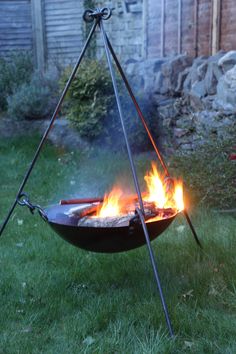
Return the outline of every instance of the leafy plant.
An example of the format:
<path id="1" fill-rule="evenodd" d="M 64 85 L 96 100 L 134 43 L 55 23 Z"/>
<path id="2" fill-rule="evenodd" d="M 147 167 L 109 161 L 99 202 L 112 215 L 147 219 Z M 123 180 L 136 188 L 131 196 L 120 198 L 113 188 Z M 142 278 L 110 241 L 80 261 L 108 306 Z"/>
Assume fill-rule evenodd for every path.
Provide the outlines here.
<path id="1" fill-rule="evenodd" d="M 104 141 L 111 146 L 121 147 L 124 143 L 122 128 L 118 111 L 111 79 L 108 69 L 103 61 L 99 62 L 94 60 L 88 60 L 83 63 L 72 84 L 69 90 L 67 97 L 66 109 L 67 117 L 78 130 L 80 135 L 92 140 L 97 139 L 97 142 Z M 136 112 L 131 101 L 128 97 L 127 91 L 122 86 L 121 80 L 118 76 L 118 85 L 122 106 L 124 110 L 124 115 L 125 125 L 132 145 L 139 148 L 139 150 L 144 150 L 148 145 L 146 138 L 146 133 L 141 123 L 135 116 Z M 149 123 L 151 122 L 151 106 L 146 98 L 139 96 L 139 102 L 148 119 Z M 64 73 L 61 80 L 61 87 L 65 85 L 72 68 L 67 68 Z M 152 119 L 151 127 L 155 127 L 155 119 Z"/>
<path id="2" fill-rule="evenodd" d="M 32 56 L 31 52 L 18 52 L 12 54 L 8 59 L 4 58 L 0 58 L 0 111 L 3 111 L 7 109 L 7 97 L 13 93 L 19 86 L 25 83 L 29 83 L 31 79 L 31 76 L 33 72 L 33 65 Z"/>
<path id="3" fill-rule="evenodd" d="M 173 158 L 172 167 L 183 175 L 187 186 L 190 190 L 190 194 L 194 196 L 195 200 L 206 205 L 224 209 L 235 207 L 236 189 L 236 182 L 235 178 L 236 174 L 236 166 L 235 162 L 230 160 L 229 157 L 235 143 L 233 140 L 224 140 L 226 141 L 215 140 L 198 148 L 192 154 L 186 153 L 177 155 Z"/>
<path id="4" fill-rule="evenodd" d="M 8 97 L 7 101 L 8 103 L 8 112 L 10 116 L 19 119 L 34 119 L 43 118 L 47 116 L 52 113 L 52 111 L 55 106 L 55 101 L 57 89 L 56 81 L 48 75 L 45 76 L 37 72 L 33 74 L 30 83 L 25 83 L 18 87 L 12 95 Z"/>
<path id="5" fill-rule="evenodd" d="M 108 72 L 105 68 L 104 64 L 93 60 L 88 60 L 83 62 L 78 73 L 77 74 L 70 87 L 67 97 L 67 106 L 68 118 L 77 129 L 81 135 L 92 139 L 100 135 L 103 127 L 103 122 L 109 110 L 114 102 L 114 96 L 112 92 L 112 84 Z M 68 67 L 63 74 L 61 81 L 61 85 L 63 88 L 71 71 L 71 67 Z"/>

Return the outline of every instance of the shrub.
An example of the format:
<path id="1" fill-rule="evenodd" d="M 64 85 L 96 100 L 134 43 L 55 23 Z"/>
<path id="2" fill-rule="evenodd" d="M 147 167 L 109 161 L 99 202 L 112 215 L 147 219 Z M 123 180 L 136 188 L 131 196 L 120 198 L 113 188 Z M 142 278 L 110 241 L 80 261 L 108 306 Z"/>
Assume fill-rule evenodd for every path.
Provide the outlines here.
<path id="1" fill-rule="evenodd" d="M 29 83 L 33 72 L 33 67 L 32 54 L 29 52 L 13 53 L 7 60 L 4 58 L 0 58 L 0 111 L 3 111 L 7 109 L 7 97 L 13 93 L 19 86 L 25 83 Z"/>
<path id="2" fill-rule="evenodd" d="M 124 144 L 123 134 L 114 94 L 111 78 L 108 70 L 104 62 L 99 62 L 92 60 L 88 60 L 83 62 L 70 88 L 67 96 L 66 111 L 67 117 L 78 130 L 81 135 L 91 140 L 98 139 L 102 139 L 113 146 L 120 147 Z M 122 86 L 121 78 L 117 78 L 118 86 L 121 93 L 121 101 L 124 112 L 125 125 L 132 145 L 136 147 L 141 147 L 140 150 L 144 150 L 147 145 L 146 134 L 142 125 L 138 119 L 134 119 L 135 111 L 132 103 L 128 96 L 127 92 Z M 151 115 L 150 105 L 145 98 L 139 97 L 139 102 L 141 107 L 146 114 L 149 122 Z M 67 68 L 64 73 L 61 80 L 61 87 L 65 85 L 72 68 Z M 155 120 L 152 118 L 152 126 L 155 126 Z"/>
<path id="3" fill-rule="evenodd" d="M 199 203 L 202 203 L 206 205 L 224 209 L 235 207 L 236 187 L 236 182 L 235 178 L 236 174 L 236 164 L 234 161 L 230 161 L 229 157 L 232 152 L 232 148 L 235 144 L 235 141 L 231 140 L 220 141 L 219 139 L 200 147 L 190 154 L 180 154 L 175 156 L 171 164 L 175 171 L 177 171 L 183 175 L 186 185 L 194 199 Z"/>
<path id="4" fill-rule="evenodd" d="M 103 122 L 109 110 L 114 102 L 114 96 L 112 92 L 112 85 L 109 74 L 104 65 L 93 60 L 88 60 L 83 62 L 75 78 L 72 83 L 67 95 L 67 108 L 68 118 L 77 129 L 82 136 L 92 139 L 100 135 L 103 127 Z M 67 80 L 71 71 L 70 67 L 65 70 L 61 80 L 61 85 L 63 88 Z"/>
<path id="5" fill-rule="evenodd" d="M 7 98 L 8 106 L 8 112 L 11 117 L 18 119 L 34 119 L 43 118 L 51 114 L 55 106 L 57 88 L 56 81 L 48 76 L 44 76 L 36 71 L 32 77 L 30 83 L 25 83 L 16 89 L 14 93 Z"/>

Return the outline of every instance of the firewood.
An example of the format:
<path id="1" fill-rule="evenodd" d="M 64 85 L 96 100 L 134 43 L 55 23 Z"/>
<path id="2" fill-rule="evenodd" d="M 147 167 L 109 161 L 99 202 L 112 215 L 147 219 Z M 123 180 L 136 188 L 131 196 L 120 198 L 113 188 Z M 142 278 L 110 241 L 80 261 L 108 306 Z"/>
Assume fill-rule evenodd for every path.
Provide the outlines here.
<path id="1" fill-rule="evenodd" d="M 87 204 L 81 205 L 71 208 L 66 212 L 64 213 L 70 217 L 74 216 L 75 217 L 83 217 L 87 215 L 91 215 L 95 213 L 97 210 L 99 203 L 95 203 L 91 204 Z"/>
<path id="2" fill-rule="evenodd" d="M 132 216 L 130 215 L 126 215 L 122 216 L 118 216 L 102 218 L 98 217 L 89 217 L 87 216 L 79 219 L 78 222 L 78 226 L 87 227 L 117 227 L 128 226 L 129 224 L 129 222 Z"/>
<path id="3" fill-rule="evenodd" d="M 93 215 L 97 212 L 98 204 L 94 204 L 90 206 L 86 208 L 85 208 L 81 211 L 79 215 L 81 219 L 82 218 L 86 216 L 90 216 Z"/>
<path id="4" fill-rule="evenodd" d="M 129 197 L 127 200 L 128 202 L 125 209 L 125 214 L 123 215 L 108 217 L 105 218 L 96 216 L 98 208 L 101 204 L 100 202 L 79 205 L 68 210 L 65 214 L 71 217 L 78 217 L 78 226 L 101 227 L 117 227 L 128 226 L 131 220 L 135 214 L 135 209 L 140 206 L 135 196 L 135 204 L 134 199 Z M 143 201 L 144 208 L 144 212 L 146 221 L 153 221 L 167 218 L 175 214 L 175 209 L 169 208 L 157 208 L 154 202 Z"/>
<path id="5" fill-rule="evenodd" d="M 74 199 L 64 200 L 60 200 L 59 204 L 62 205 L 79 204 L 88 204 L 92 203 L 103 202 L 103 198 L 83 198 L 81 199 Z"/>

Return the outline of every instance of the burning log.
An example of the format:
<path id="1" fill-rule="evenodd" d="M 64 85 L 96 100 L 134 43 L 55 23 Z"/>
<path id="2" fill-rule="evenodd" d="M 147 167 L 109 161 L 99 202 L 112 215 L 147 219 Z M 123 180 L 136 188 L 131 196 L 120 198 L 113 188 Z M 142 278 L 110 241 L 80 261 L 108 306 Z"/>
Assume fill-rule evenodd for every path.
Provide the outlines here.
<path id="1" fill-rule="evenodd" d="M 97 211 L 98 207 L 98 205 L 92 205 L 88 207 L 83 209 L 80 213 L 80 218 L 87 217 L 85 216 L 90 216 L 94 215 Z"/>
<path id="2" fill-rule="evenodd" d="M 131 222 L 135 222 L 139 219 L 135 217 L 136 211 L 140 207 L 137 195 L 125 195 L 120 187 L 114 187 L 109 194 L 105 194 L 104 198 L 89 198 L 81 199 L 61 200 L 60 204 L 63 205 L 78 204 L 77 206 L 70 209 L 65 213 L 70 217 L 75 217 L 78 221 L 78 226 L 91 227 L 115 227 L 128 226 Z M 151 187 L 149 194 L 143 193 L 142 197 L 143 201 L 144 214 L 146 222 L 150 222 L 168 218 L 176 214 L 178 209 L 168 203 L 167 205 L 171 207 L 166 207 L 166 200 L 170 200 L 172 198 L 168 196 L 168 192 L 172 197 L 174 185 L 174 181 L 168 177 L 165 181 L 165 189 L 163 186 L 157 173 L 156 166 L 153 165 L 153 171 L 144 178 L 150 183 Z M 156 184 L 157 184 L 157 188 L 155 189 Z"/>
<path id="3" fill-rule="evenodd" d="M 127 204 L 122 214 L 112 216 L 108 216 L 104 217 L 99 216 L 99 208 L 101 208 L 101 203 L 95 202 L 97 203 L 84 204 L 70 209 L 66 214 L 70 217 L 78 217 L 78 226 L 87 227 L 117 227 L 128 226 L 135 215 L 135 209 L 140 206 L 137 202 L 129 204 Z M 160 219 L 164 219 L 174 215 L 176 211 L 171 208 L 157 208 L 153 202 L 143 201 L 144 208 L 145 218 L 147 222 L 155 221 Z M 129 202 L 130 200 L 134 200 L 134 198 L 129 198 Z"/>
<path id="4" fill-rule="evenodd" d="M 78 217 L 78 226 L 97 227 L 103 227 L 128 226 L 130 220 L 135 214 L 133 209 L 125 212 L 127 213 L 123 215 L 114 216 L 110 217 L 102 217 L 96 216 L 100 203 L 93 203 L 91 204 L 80 205 L 77 207 L 71 208 L 66 214 L 70 217 Z"/>
<path id="5" fill-rule="evenodd" d="M 81 218 L 86 216 L 93 215 L 96 213 L 99 203 L 92 203 L 88 204 L 82 204 L 75 207 L 71 208 L 66 212 L 64 213 L 70 217 L 76 217 Z"/>
<path id="6" fill-rule="evenodd" d="M 121 216 L 108 217 L 102 218 L 94 216 L 92 217 L 87 216 L 82 218 L 78 220 L 78 226 L 89 227 L 117 227 L 128 226 L 131 219 L 134 215 L 134 214 L 135 213 Z"/>

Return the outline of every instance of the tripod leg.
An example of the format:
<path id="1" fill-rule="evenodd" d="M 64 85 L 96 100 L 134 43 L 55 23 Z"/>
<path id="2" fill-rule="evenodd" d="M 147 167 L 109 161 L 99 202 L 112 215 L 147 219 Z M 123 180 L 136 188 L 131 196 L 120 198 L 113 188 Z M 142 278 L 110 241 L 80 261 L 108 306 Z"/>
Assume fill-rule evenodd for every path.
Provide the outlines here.
<path id="1" fill-rule="evenodd" d="M 201 249 L 203 248 L 201 243 L 197 235 L 192 223 L 188 214 L 186 210 L 183 211 L 183 212 L 186 219 L 192 232 L 192 233 L 197 244 Z"/>
<path id="2" fill-rule="evenodd" d="M 136 208 L 137 212 L 141 221 L 148 249 L 151 262 L 156 282 L 157 286 L 159 292 L 162 305 L 165 316 L 166 321 L 170 336 L 173 337 L 174 335 L 173 331 L 172 326 L 168 312 L 168 311 L 164 297 L 159 276 L 157 268 L 157 265 L 155 261 L 153 252 L 146 224 L 142 213 L 140 209 Z"/>
<path id="3" fill-rule="evenodd" d="M 118 70 L 125 84 L 127 90 L 133 102 L 134 106 L 141 121 L 145 129 L 154 149 L 163 168 L 167 177 L 169 176 L 169 174 L 166 163 L 165 163 L 163 158 L 155 142 L 149 129 L 145 119 L 136 99 L 126 76 L 113 49 L 113 48 L 107 36 L 106 37 L 108 46 L 112 56 L 116 64 Z"/>
<path id="4" fill-rule="evenodd" d="M 49 133 L 53 126 L 55 120 L 58 114 L 67 92 L 72 82 L 80 64 L 83 58 L 88 46 L 97 26 L 97 20 L 91 29 L 86 41 L 83 47 L 80 55 L 65 86 L 54 112 L 50 120 L 50 122 L 39 144 L 32 161 L 29 167 L 21 184 L 15 200 L 12 205 L 9 211 L 7 216 L 2 225 L 0 231 L 0 236 L 1 236 L 17 204 L 17 199 L 20 195 L 31 174 L 32 171 L 38 158 L 47 137 Z"/>
<path id="5" fill-rule="evenodd" d="M 123 108 L 122 110 L 118 89 L 115 74 L 111 59 L 107 38 L 103 25 L 102 21 L 98 23 L 102 34 L 103 42 L 109 70 L 111 77 L 116 101 L 119 115 L 122 129 L 124 136 L 126 146 L 129 160 L 132 174 L 135 187 L 137 194 L 140 207 L 143 212 L 144 212 L 144 208 L 143 203 L 141 192 L 137 175 L 136 169 L 134 163 L 133 157 L 129 142 L 127 131 L 125 126 L 124 119 Z"/>
<path id="6" fill-rule="evenodd" d="M 144 210 L 142 197 L 137 176 L 134 164 L 130 147 L 126 130 L 124 123 L 123 111 L 122 110 L 118 93 L 116 81 L 112 65 L 110 56 L 109 47 L 106 34 L 104 30 L 102 22 L 99 25 L 102 33 L 104 45 L 106 53 L 107 60 L 111 76 L 118 109 L 120 117 L 122 127 L 125 139 L 128 155 L 130 162 L 132 172 L 135 186 L 141 210 L 137 209 L 138 214 L 141 221 L 148 248 L 151 261 L 159 293 L 160 293 L 161 301 L 165 315 L 166 321 L 170 335 L 173 336 L 173 332 L 170 320 L 162 291 L 156 264 L 154 258 L 153 252 L 151 247 L 150 242 L 148 231 L 145 222 L 142 211 Z"/>
<path id="7" fill-rule="evenodd" d="M 0 236 L 1 236 L 5 228 L 8 223 L 11 216 L 17 204 L 17 203 L 16 199 L 13 204 L 12 205 L 12 206 L 9 211 L 8 214 L 3 223 L 0 230 Z"/>
<path id="8" fill-rule="evenodd" d="M 155 151 L 167 177 L 169 176 L 169 173 L 166 165 L 161 155 L 159 150 L 156 145 L 154 140 L 148 127 L 144 117 L 139 106 L 131 88 L 124 72 L 115 53 L 111 44 L 107 36 L 107 41 L 109 49 L 115 62 L 119 72 L 125 84 L 131 98 L 133 102 L 140 119 L 147 133 Z M 184 211 L 184 214 L 190 227 L 196 242 L 197 242 L 198 246 L 202 248 L 202 246 L 198 238 L 195 230 L 188 215 L 187 211 Z"/>

